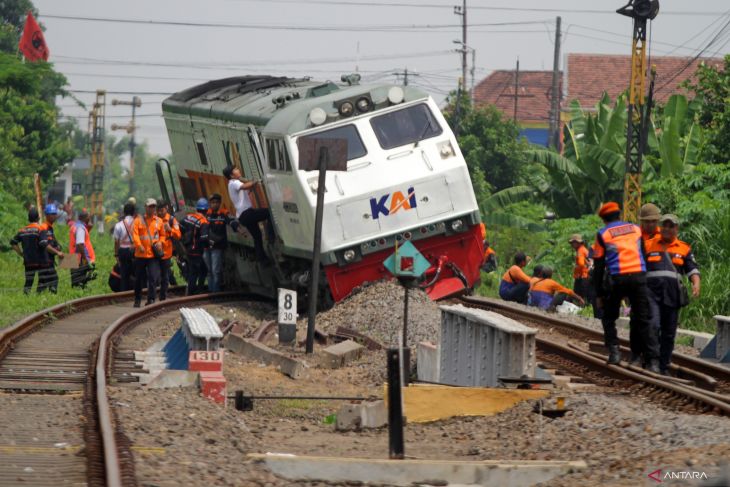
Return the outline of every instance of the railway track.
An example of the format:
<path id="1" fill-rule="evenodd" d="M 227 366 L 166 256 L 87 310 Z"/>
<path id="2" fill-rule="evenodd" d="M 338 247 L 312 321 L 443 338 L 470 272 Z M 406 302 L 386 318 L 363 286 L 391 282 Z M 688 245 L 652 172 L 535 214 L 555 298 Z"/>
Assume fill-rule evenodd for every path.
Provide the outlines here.
<path id="1" fill-rule="evenodd" d="M 0 414 L 3 426 L 0 436 L 0 485 L 47 486 L 80 485 L 135 486 L 136 481 L 130 443 L 121 430 L 116 428 L 106 391 L 107 379 L 110 375 L 113 361 L 114 343 L 119 336 L 135 325 L 161 314 L 195 302 L 208 302 L 245 297 L 236 293 L 222 293 L 174 298 L 139 309 L 131 308 L 133 293 L 127 292 L 82 298 L 35 313 L 0 332 Z"/>
<path id="2" fill-rule="evenodd" d="M 716 364 L 675 352 L 673 356 L 676 378 L 668 378 L 626 365 L 607 365 L 605 355 L 596 352 L 603 347 L 595 341 L 604 339 L 602 332 L 562 319 L 558 316 L 549 316 L 539 312 L 514 307 L 497 300 L 470 296 L 458 298 L 458 302 L 466 306 L 494 311 L 542 329 L 549 327 L 571 340 L 587 343 L 590 347 L 587 351 L 574 343 L 547 338 L 538 334 L 536 341 L 537 350 L 542 359 L 561 366 L 587 378 L 600 385 L 625 388 L 633 392 L 641 393 L 653 400 L 686 412 L 712 413 L 730 416 L 730 369 Z M 628 352 L 628 340 L 621 338 L 622 348 Z"/>

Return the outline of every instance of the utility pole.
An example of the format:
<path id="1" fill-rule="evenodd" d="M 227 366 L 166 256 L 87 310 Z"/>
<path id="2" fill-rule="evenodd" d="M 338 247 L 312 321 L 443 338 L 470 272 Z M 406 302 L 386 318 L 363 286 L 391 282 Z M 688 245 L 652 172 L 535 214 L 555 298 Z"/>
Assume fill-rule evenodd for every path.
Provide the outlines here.
<path id="1" fill-rule="evenodd" d="M 476 67 L 475 58 L 475 49 L 471 48 L 472 61 L 470 73 L 471 75 L 471 90 L 470 88 L 471 102 L 472 106 L 474 106 L 474 99 L 475 77 L 475 65 Z"/>
<path id="2" fill-rule="evenodd" d="M 552 81 L 552 91 L 550 117 L 550 129 L 548 145 L 558 149 L 560 144 L 560 108 L 561 94 L 559 85 L 560 75 L 559 67 L 560 63 L 561 39 L 561 16 L 556 16 L 556 27 L 554 51 L 554 57 Z"/>
<path id="3" fill-rule="evenodd" d="M 104 146 L 105 142 L 105 103 L 106 92 L 103 90 L 97 90 L 96 95 L 96 99 L 89 117 L 90 157 L 90 191 L 87 192 L 90 194 L 90 212 L 99 231 L 103 233 L 103 187 L 105 156 Z"/>
<path id="4" fill-rule="evenodd" d="M 135 141 L 136 125 L 136 108 L 141 107 L 142 103 L 140 97 L 134 96 L 131 101 L 112 99 L 112 105 L 131 105 L 132 109 L 132 118 L 130 123 L 126 125 L 122 125 L 112 124 L 112 130 L 124 130 L 131 135 L 129 146 L 130 155 L 129 190 L 130 196 L 134 196 L 134 183 L 135 161 L 135 151 L 136 145 Z"/>
<path id="5" fill-rule="evenodd" d="M 396 76 L 398 78 L 402 77 L 402 82 L 403 86 L 408 86 L 409 84 L 409 78 L 412 77 L 416 77 L 421 76 L 417 73 L 412 71 L 409 71 L 407 67 L 402 71 L 397 71 L 393 73 L 392 74 Z"/>
<path id="6" fill-rule="evenodd" d="M 462 92 L 466 90 L 467 70 L 467 52 L 466 48 L 467 44 L 467 4 L 466 0 L 463 0 L 462 6 L 454 6 L 454 14 L 461 16 L 462 26 L 462 41 L 461 39 L 462 48 L 461 52 L 462 76 L 460 81 L 460 85 Z"/>
<path id="7" fill-rule="evenodd" d="M 515 79 L 515 85 L 514 108 L 514 112 L 513 119 L 516 124 L 517 122 L 518 103 L 519 97 L 519 59 L 518 57 L 516 64 Z"/>

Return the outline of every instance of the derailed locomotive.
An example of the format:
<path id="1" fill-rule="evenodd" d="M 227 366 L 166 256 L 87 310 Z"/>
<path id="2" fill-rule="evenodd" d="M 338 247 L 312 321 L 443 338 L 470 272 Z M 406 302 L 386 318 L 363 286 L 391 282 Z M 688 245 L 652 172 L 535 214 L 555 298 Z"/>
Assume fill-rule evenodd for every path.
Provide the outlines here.
<path id="1" fill-rule="evenodd" d="M 344 77 L 342 83 L 264 76 L 244 76 L 211 81 L 177 93 L 164 100 L 162 106 L 185 208 L 191 210 L 197 199 L 215 192 L 222 194 L 226 208 L 232 208 L 222 170 L 229 165 L 241 168 L 244 178 L 259 181 L 250 194 L 255 207 L 269 208 L 277 238 L 267 245 L 273 264 L 261 265 L 256 260 L 250 235 L 229 231 L 229 246 L 225 258 L 225 277 L 227 289 L 245 288 L 272 296 L 278 286 L 305 291 L 310 279 L 318 172 L 298 169 L 298 140 L 308 137 L 347 140 L 347 172 L 327 172 L 322 240 L 321 296 L 328 302 L 343 300 L 357 285 L 390 277 L 382 263 L 398 243 L 409 239 L 432 264 L 421 285 L 435 300 L 472 287 L 478 282 L 482 253 L 480 217 L 468 170 L 454 136 L 433 99 L 416 88 L 384 84 L 360 85 L 356 76 Z"/>

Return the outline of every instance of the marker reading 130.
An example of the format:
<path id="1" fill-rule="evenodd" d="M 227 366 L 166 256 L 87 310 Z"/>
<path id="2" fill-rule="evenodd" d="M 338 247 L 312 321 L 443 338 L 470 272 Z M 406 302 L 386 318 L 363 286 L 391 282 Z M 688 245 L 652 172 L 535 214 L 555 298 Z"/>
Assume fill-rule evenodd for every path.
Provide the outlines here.
<path id="1" fill-rule="evenodd" d="M 280 288 L 278 290 L 278 323 L 283 324 L 296 324 L 297 314 L 297 291 Z"/>

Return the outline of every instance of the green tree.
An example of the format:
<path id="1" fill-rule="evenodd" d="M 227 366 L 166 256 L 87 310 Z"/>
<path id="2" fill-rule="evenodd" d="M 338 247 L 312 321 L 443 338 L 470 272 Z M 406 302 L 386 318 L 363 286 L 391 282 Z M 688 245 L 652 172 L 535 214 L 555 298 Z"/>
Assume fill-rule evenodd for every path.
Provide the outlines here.
<path id="1" fill-rule="evenodd" d="M 730 110 L 728 106 L 730 102 L 730 55 L 726 55 L 724 59 L 724 67 L 719 68 L 702 63 L 696 71 L 696 83 L 686 82 L 685 86 L 696 94 L 702 101 L 702 105 L 699 111 L 698 118 L 700 125 L 705 129 L 706 137 L 700 155 L 700 160 L 715 163 L 725 163 L 730 161 Z"/>
<path id="2" fill-rule="evenodd" d="M 43 62 L 23 63 L 14 55 L 0 53 L 0 165 L 3 169 L 6 187 L 11 194 L 20 199 L 32 199 L 33 190 L 32 179 L 34 173 L 39 173 L 45 183 L 50 183 L 58 170 L 71 161 L 75 153 L 65 130 L 57 122 L 58 111 L 54 103 L 55 96 L 64 94 L 62 87 L 66 82 L 65 78 L 53 70 L 50 64 Z"/>
<path id="3" fill-rule="evenodd" d="M 39 14 L 30 0 L 0 0 L 0 51 L 6 53 L 15 54 L 18 50 L 18 46 L 27 14 L 30 10 L 36 18 Z"/>

